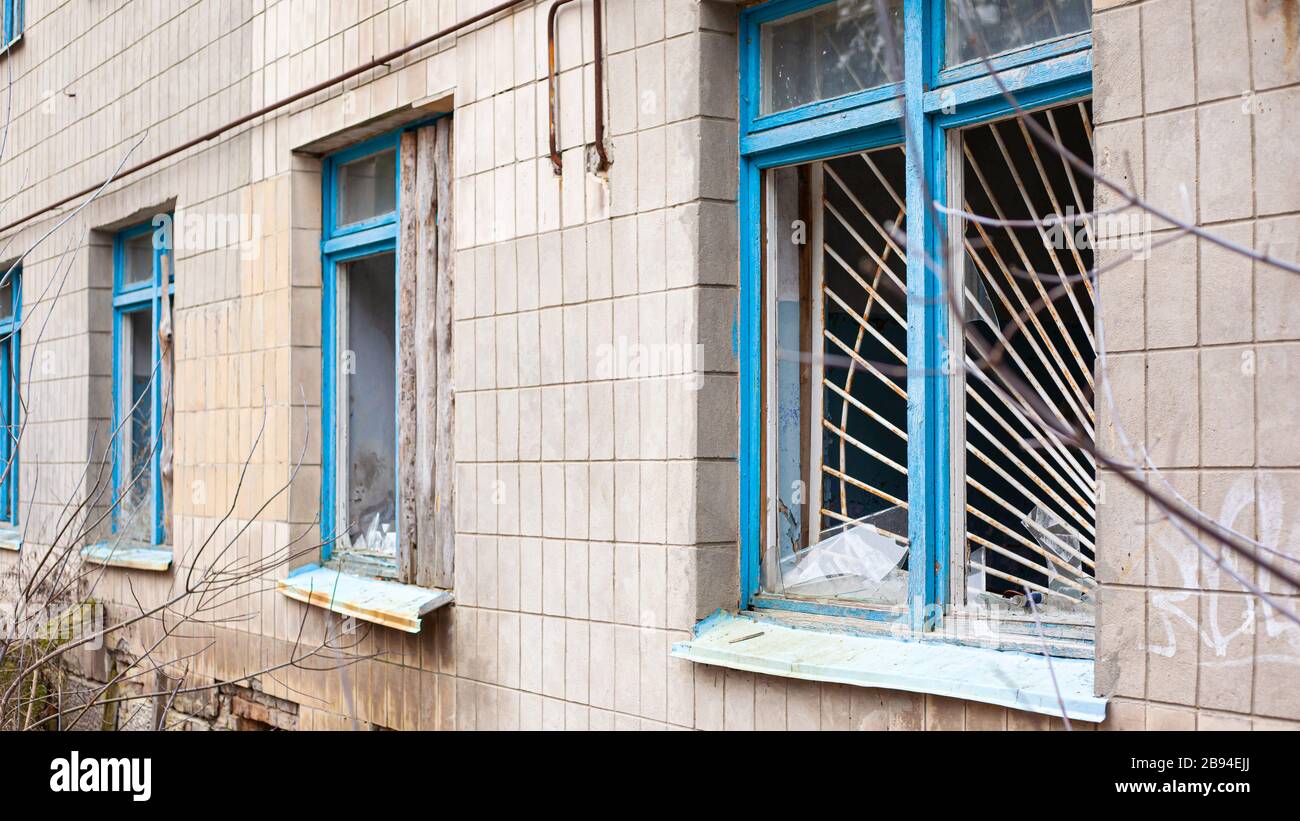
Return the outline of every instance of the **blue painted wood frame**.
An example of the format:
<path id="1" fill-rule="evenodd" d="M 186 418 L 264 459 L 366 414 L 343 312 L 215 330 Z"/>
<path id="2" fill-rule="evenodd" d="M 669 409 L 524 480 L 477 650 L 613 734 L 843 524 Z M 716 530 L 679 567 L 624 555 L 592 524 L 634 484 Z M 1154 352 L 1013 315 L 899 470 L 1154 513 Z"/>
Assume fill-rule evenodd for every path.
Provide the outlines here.
<path id="1" fill-rule="evenodd" d="M 1018 71 L 999 74 L 1001 85 L 1014 94 L 1019 105 L 1025 109 L 1039 108 L 1089 96 L 1092 92 L 1091 73 L 1091 51 L 1049 58 L 1043 62 L 1024 67 Z M 986 76 L 967 80 L 940 90 L 925 91 L 921 107 L 947 130 L 1008 116 L 1014 110 L 1005 98 L 1001 86 L 991 77 Z"/>
<path id="2" fill-rule="evenodd" d="M 992 57 L 988 61 L 995 71 L 1000 72 L 1023 66 L 1031 66 L 1056 57 L 1090 52 L 1092 44 L 1091 33 L 1082 33 L 1030 46 L 1011 52 Z M 933 87 L 943 87 L 968 80 L 986 77 L 988 73 L 983 61 L 974 61 L 948 68 L 938 69 Z"/>
<path id="3" fill-rule="evenodd" d="M 25 0 L 3 0 L 3 47 L 7 48 L 22 35 L 25 12 Z"/>
<path id="4" fill-rule="evenodd" d="M 943 68 L 943 0 L 904 0 L 903 80 L 900 97 L 873 90 L 758 118 L 761 76 L 759 25 L 835 0 L 777 0 L 742 11 L 740 29 L 740 164 L 738 202 L 740 227 L 740 280 L 735 348 L 739 363 L 740 443 L 740 607 L 781 609 L 852 618 L 894 620 L 897 610 L 792 599 L 761 593 L 763 475 L 763 326 L 762 174 L 766 169 L 904 142 L 906 133 L 907 248 L 924 249 L 924 253 L 908 253 L 908 386 L 910 579 L 907 619 L 913 629 L 931 630 L 941 626 L 950 587 L 951 506 L 950 399 L 945 364 L 948 330 L 940 263 L 947 238 L 946 221 L 929 207 L 930 201 L 948 202 L 947 144 L 949 130 L 1006 116 L 1013 110 L 983 66 Z M 1037 44 L 995 58 L 1000 78 L 1023 107 L 1036 109 L 1091 94 L 1091 36 L 1085 34 Z"/>
<path id="5" fill-rule="evenodd" d="M 174 292 L 174 266 L 163 266 L 163 258 L 172 254 L 171 237 L 164 233 L 168 228 L 175 230 L 171 215 L 159 215 L 150 222 L 124 229 L 115 235 L 113 253 L 114 311 L 112 365 L 112 429 L 114 433 L 112 445 L 113 531 L 118 529 L 125 454 L 121 446 L 123 367 L 121 356 L 124 321 L 129 314 L 151 311 L 151 360 L 150 433 L 153 438 L 150 471 L 153 546 L 169 543 L 162 486 L 160 481 L 161 467 L 160 427 L 164 410 L 164 400 L 157 376 L 160 354 L 158 331 L 163 299 L 171 297 Z M 129 286 L 124 283 L 126 241 L 153 232 L 152 278 Z M 162 278 L 164 269 L 170 271 L 166 283 Z"/>
<path id="6" fill-rule="evenodd" d="M 944 0 L 933 0 L 927 11 L 926 30 L 928 43 L 932 45 L 926 59 L 926 84 L 929 89 L 987 75 L 987 68 L 983 60 L 971 60 L 945 67 L 947 4 Z M 1092 44 L 1091 31 L 1062 36 L 1016 48 L 990 56 L 988 62 L 994 70 L 999 71 L 1040 62 L 1049 58 L 1073 52 L 1090 50 Z"/>
<path id="7" fill-rule="evenodd" d="M 20 385 L 21 373 L 21 329 L 22 321 L 21 266 L 15 265 L 0 277 L 0 283 L 12 283 L 10 311 L 8 316 L 0 320 L 0 423 L 5 427 L 0 439 L 0 473 L 4 474 L 0 482 L 0 525 L 17 526 L 19 519 L 19 451 L 14 442 L 21 419 Z"/>
<path id="8" fill-rule="evenodd" d="M 328 561 L 332 554 L 333 539 L 342 534 L 335 532 L 339 457 L 337 445 L 339 411 L 337 399 L 339 350 L 338 345 L 337 308 L 339 266 L 358 259 L 384 253 L 394 253 L 394 288 L 398 287 L 402 273 L 396 259 L 397 227 L 394 223 L 376 239 L 323 255 L 322 328 L 322 452 L 321 505 L 322 561 Z M 393 453 L 394 487 L 401 488 L 397 450 Z M 398 321 L 399 304 L 394 311 L 394 324 Z M 399 362 L 394 360 L 394 372 L 396 376 Z"/>
<path id="9" fill-rule="evenodd" d="M 905 0 L 903 61 L 905 82 L 907 246 L 908 352 L 908 400 L 909 622 L 914 630 L 937 627 L 942 612 L 948 552 L 947 455 L 948 427 L 947 384 L 942 365 L 946 339 L 946 306 L 942 301 L 941 273 L 931 264 L 939 258 L 942 226 L 925 204 L 928 198 L 939 196 L 945 179 L 942 132 L 926 116 L 917 103 L 924 91 L 927 69 L 938 46 L 925 34 L 932 29 L 933 5 L 925 0 Z M 923 253 L 912 253 L 910 249 L 923 249 Z"/>
<path id="10" fill-rule="evenodd" d="M 327 240 L 337 240 L 381 226 L 396 222 L 400 189 L 400 157 L 395 157 L 394 196 L 395 210 L 353 223 L 338 224 L 339 169 L 349 163 L 388 151 L 398 152 L 401 130 L 372 138 L 334 153 L 325 158 L 323 170 L 325 199 L 323 200 L 324 212 L 323 238 Z"/>

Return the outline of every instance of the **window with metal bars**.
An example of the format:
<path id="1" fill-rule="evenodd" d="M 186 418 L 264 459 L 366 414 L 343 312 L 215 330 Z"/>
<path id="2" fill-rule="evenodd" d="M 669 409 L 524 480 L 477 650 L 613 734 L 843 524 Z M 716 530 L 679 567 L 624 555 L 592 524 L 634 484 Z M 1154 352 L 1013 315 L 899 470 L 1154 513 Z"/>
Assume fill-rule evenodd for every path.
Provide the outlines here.
<path id="1" fill-rule="evenodd" d="M 962 153 L 962 174 L 949 182 L 966 211 L 992 220 L 965 219 L 961 253 L 964 312 L 962 333 L 968 367 L 955 373 L 954 408 L 963 408 L 958 425 L 964 449 L 953 459 L 963 470 L 954 495 L 964 499 L 965 600 L 969 607 L 1002 610 L 1007 618 L 1022 614 L 1031 595 L 1043 614 L 1061 624 L 1090 625 L 1095 595 L 1096 467 L 1090 454 L 1055 434 L 1027 408 L 1038 407 L 1052 420 L 1094 435 L 1095 291 L 1087 273 L 1094 266 L 1088 221 L 1078 219 L 1092 199 L 1092 183 L 1030 132 L 1024 121 L 1012 118 L 964 129 L 951 136 Z M 1077 155 L 1090 159 L 1090 104 L 1079 101 L 1031 113 L 1035 122 Z"/>
<path id="2" fill-rule="evenodd" d="M 804 597 L 825 597 L 901 608 L 907 604 L 908 460 L 906 365 L 907 312 L 905 252 L 896 233 L 906 223 L 903 199 L 904 150 L 898 145 L 774 170 L 767 178 L 770 223 L 766 286 L 768 440 L 774 453 L 769 498 L 776 511 L 764 579 L 766 590 Z"/>
<path id="3" fill-rule="evenodd" d="M 1090 654 L 1095 558 L 1095 468 L 1084 451 L 1045 431 L 1035 412 L 1093 431 L 1093 299 L 1090 236 L 1077 231 L 1091 203 L 1091 184 L 1014 114 L 1022 106 L 1039 126 L 1084 160 L 1091 160 L 1090 47 L 1088 0 L 1027 4 L 1012 0 L 905 0 L 881 5 L 873 0 L 778 0 L 749 9 L 742 15 L 741 190 L 742 605 L 899 624 L 927 632 L 997 619 L 996 645 L 1034 647 L 1032 623 L 1040 621 L 1056 647 L 1073 656 Z M 989 72 L 1027 64 L 1033 71 L 1004 72 L 991 82 Z M 1059 231 L 1034 222 L 1060 219 Z M 949 208 L 988 218 L 967 220 Z M 815 59 L 791 62 L 794 50 Z"/>

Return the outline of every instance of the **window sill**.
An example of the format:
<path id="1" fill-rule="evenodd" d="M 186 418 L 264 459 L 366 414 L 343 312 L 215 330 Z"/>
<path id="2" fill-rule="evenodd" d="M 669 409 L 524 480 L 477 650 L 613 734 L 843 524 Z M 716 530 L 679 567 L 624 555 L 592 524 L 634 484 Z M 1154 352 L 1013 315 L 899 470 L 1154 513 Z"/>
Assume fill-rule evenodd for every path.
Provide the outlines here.
<path id="1" fill-rule="evenodd" d="M 453 601 L 452 593 L 445 590 L 423 588 L 391 581 L 356 576 L 311 564 L 299 569 L 277 583 L 278 591 L 289 598 L 343 615 L 410 633 L 420 633 L 422 616 Z"/>
<path id="2" fill-rule="evenodd" d="M 1044 656 L 933 642 L 918 642 L 796 628 L 721 611 L 698 623 L 693 639 L 673 645 L 671 656 L 699 663 L 776 676 L 931 694 L 998 705 L 1057 717 L 1062 712 Z M 1089 660 L 1052 658 L 1052 666 L 1069 719 L 1097 723 L 1104 721 L 1107 700 L 1093 694 L 1093 662 Z"/>
<path id="3" fill-rule="evenodd" d="M 80 552 L 84 561 L 108 567 L 155 572 L 167 572 L 172 566 L 172 550 L 167 547 L 149 546 L 141 544 L 113 544 L 105 542 L 86 547 Z"/>

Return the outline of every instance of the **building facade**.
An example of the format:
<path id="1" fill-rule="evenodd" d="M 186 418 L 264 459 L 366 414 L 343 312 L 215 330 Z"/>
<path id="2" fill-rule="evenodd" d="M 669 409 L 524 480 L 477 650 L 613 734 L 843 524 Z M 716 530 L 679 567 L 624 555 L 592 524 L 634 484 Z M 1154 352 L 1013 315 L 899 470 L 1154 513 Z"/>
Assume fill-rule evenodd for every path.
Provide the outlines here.
<path id="1" fill-rule="evenodd" d="M 1203 544 L 1087 448 L 1045 435 L 1058 421 L 1239 533 L 1281 569 L 1300 556 L 1299 285 L 1294 274 L 1124 203 L 1128 192 L 1175 219 L 1292 264 L 1300 262 L 1300 11 L 1293 0 L 1080 0 L 980 3 L 959 26 L 956 2 L 594 0 L 364 0 L 124 0 L 115 4 L 6 3 L 6 133 L 0 166 L 9 315 L 0 319 L 6 365 L 3 596 L 17 602 L 33 578 L 125 625 L 68 655 L 68 691 L 136 696 L 77 716 L 96 725 L 313 729 L 1050 729 L 1068 712 L 1076 729 L 1300 728 L 1300 628 L 1278 609 L 1300 610 L 1298 589 L 1213 540 Z M 1050 236 L 1048 215 L 1126 215 L 1112 244 L 1073 228 Z M 987 383 L 951 360 L 982 365 L 1000 343 L 1013 376 Z M 1041 294 L 1050 310 L 1019 313 Z"/>

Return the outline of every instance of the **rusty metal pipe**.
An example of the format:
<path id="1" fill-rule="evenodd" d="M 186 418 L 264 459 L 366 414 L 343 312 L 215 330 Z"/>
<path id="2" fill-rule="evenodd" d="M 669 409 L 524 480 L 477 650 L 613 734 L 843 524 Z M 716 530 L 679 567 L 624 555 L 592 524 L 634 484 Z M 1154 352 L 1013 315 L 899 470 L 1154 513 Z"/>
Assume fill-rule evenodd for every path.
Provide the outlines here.
<path id="1" fill-rule="evenodd" d="M 338 84 L 373 69 L 387 64 L 415 50 L 507 10 L 529 0 L 507 0 L 414 42 L 396 49 L 356 67 L 237 118 L 200 136 L 123 170 L 114 179 L 118 180 L 150 167 L 188 149 L 209 141 L 232 129 Z M 92 194 L 103 185 L 102 181 L 29 213 L 0 227 L 1 234 L 85 195 Z"/>
<path id="2" fill-rule="evenodd" d="M 574 0 L 556 0 L 549 10 L 547 19 L 549 152 L 554 173 L 559 177 L 563 172 L 562 160 L 558 136 L 559 107 L 557 84 L 558 71 L 557 64 L 558 49 L 555 25 L 559 10 Z M 593 67 L 595 94 L 594 106 L 595 126 L 595 146 L 599 160 L 597 170 L 603 170 L 609 166 L 610 161 L 605 144 L 605 133 L 603 91 L 604 87 L 603 66 L 603 19 L 602 0 L 593 0 L 593 27 L 594 49 Z"/>
<path id="3" fill-rule="evenodd" d="M 603 51 L 603 6 L 604 0 L 593 0 L 593 20 L 594 36 L 593 63 L 594 87 L 594 132 L 596 149 L 599 160 L 598 171 L 606 169 L 611 163 L 605 142 L 604 86 Z"/>
<path id="4" fill-rule="evenodd" d="M 555 24 L 560 8 L 574 0 L 556 0 L 548 11 L 547 26 L 548 70 L 548 114 L 549 136 L 549 154 L 554 174 L 558 176 L 562 175 L 562 159 L 558 145 L 558 97 L 556 80 L 557 76 L 557 48 Z"/>

